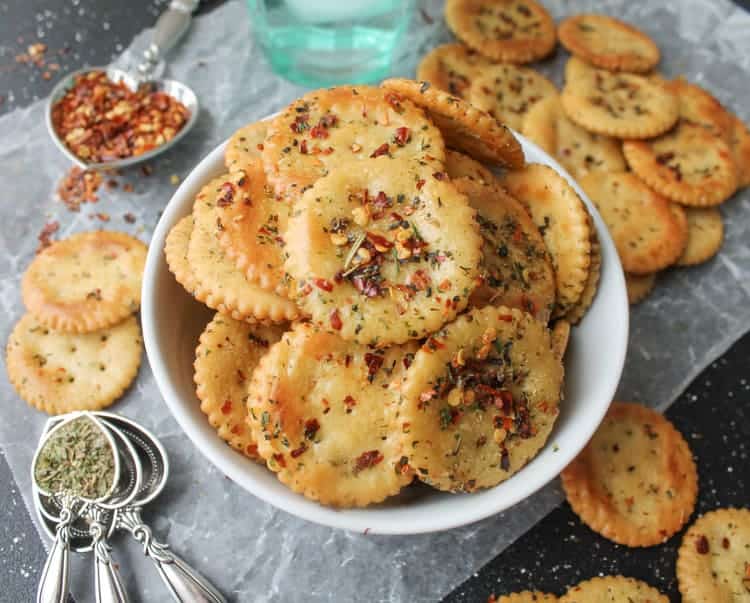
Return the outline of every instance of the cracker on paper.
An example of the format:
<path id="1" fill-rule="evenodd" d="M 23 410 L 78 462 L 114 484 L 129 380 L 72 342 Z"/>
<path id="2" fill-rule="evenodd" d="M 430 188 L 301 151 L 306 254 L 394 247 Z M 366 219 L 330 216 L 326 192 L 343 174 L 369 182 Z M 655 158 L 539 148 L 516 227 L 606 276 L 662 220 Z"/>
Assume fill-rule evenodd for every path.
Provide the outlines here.
<path id="1" fill-rule="evenodd" d="M 642 581 L 619 575 L 621 576 L 612 576 L 596 577 L 573 586 L 559 599 L 560 603 L 669 603 L 668 597 L 662 594 L 656 589 Z"/>
<path id="2" fill-rule="evenodd" d="M 17 323 L 8 340 L 6 352 L 6 365 L 9 379 L 20 396 L 30 405 L 49 414 L 61 414 L 79 410 L 100 410 L 107 407 L 120 397 L 136 377 L 141 359 L 142 339 L 137 319 L 131 316 L 112 327 L 82 334 L 54 331 L 27 313 Z"/>
<path id="3" fill-rule="evenodd" d="M 494 63 L 474 50 L 460 43 L 449 43 L 436 47 L 423 57 L 417 68 L 417 80 L 426 81 L 437 88 L 443 90 L 456 97 L 467 98 L 469 88 L 475 77 L 480 74 L 483 69 Z"/>
<path id="4" fill-rule="evenodd" d="M 683 252 L 676 264 L 680 266 L 690 266 L 702 263 L 713 257 L 720 249 L 723 241 L 724 227 L 721 212 L 716 208 L 685 208 L 688 226 L 688 234 L 687 243 Z"/>
<path id="5" fill-rule="evenodd" d="M 640 275 L 633 274 L 625 272 L 625 278 L 628 300 L 630 305 L 636 305 L 645 299 L 653 289 L 656 282 L 657 273 L 653 273 Z"/>

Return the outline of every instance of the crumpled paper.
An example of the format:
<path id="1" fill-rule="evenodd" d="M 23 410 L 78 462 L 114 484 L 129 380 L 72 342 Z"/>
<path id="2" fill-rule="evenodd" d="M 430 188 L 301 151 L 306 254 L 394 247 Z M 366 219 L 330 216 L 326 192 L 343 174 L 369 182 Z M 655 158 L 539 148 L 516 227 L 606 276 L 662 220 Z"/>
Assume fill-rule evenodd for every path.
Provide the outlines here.
<path id="1" fill-rule="evenodd" d="M 163 439 L 172 462 L 172 474 L 164 494 L 145 510 L 157 533 L 231 597 L 241 601 L 433 601 L 439 599 L 491 559 L 559 503 L 562 495 L 556 482 L 512 509 L 477 524 L 439 534 L 402 537 L 367 536 L 330 529 L 302 521 L 258 500 L 227 479 L 198 453 L 172 418 L 161 399 L 146 361 L 135 383 L 113 410 L 143 422 Z M 55 197 L 56 182 L 70 166 L 46 135 L 42 101 L 0 118 L 0 177 L 2 197 L 0 204 L 0 334 L 4 342 L 23 309 L 19 291 L 20 276 L 34 255 L 37 234 L 47 220 L 60 220 L 60 237 L 80 230 L 104 227 L 127 231 L 147 241 L 174 188 L 171 175 L 185 176 L 198 161 L 239 126 L 273 112 L 305 91 L 273 75 L 251 35 L 248 13 L 242 2 L 231 2 L 196 20 L 185 42 L 169 56 L 168 75 L 195 88 L 203 108 L 196 127 L 172 152 L 152 163 L 155 172 L 146 178 L 136 167 L 117 178 L 134 184 L 134 192 L 101 189 L 101 200 L 73 215 Z M 743 191 L 721 208 L 726 221 L 726 240 L 719 257 L 700 267 L 670 271 L 661 277 L 654 295 L 632 311 L 629 355 L 619 393 L 621 399 L 639 400 L 662 409 L 669 405 L 695 376 L 750 328 L 750 191 Z M 669 76 L 682 74 L 708 88 L 746 121 L 750 121 L 750 110 L 745 103 L 750 69 L 750 16 L 726 0 L 688 0 L 666 3 L 605 1 L 545 0 L 556 18 L 582 11 L 602 11 L 631 21 L 655 38 L 663 52 L 662 71 Z M 30 501 L 30 461 L 45 418 L 25 405 L 16 395 L 2 370 L 0 385 L 3 401 L 0 444 L 28 505 Z M 413 76 L 418 58 L 435 45 L 451 39 L 442 21 L 440 1 L 425 1 L 421 6 L 432 22 L 417 11 L 403 52 L 395 62 L 395 75 Z M 115 553 L 133 600 L 167 600 L 167 593 L 137 544 L 115 537 Z M 72 591 L 79 601 L 92 600 L 93 581 L 90 556 L 74 555 Z M 560 51 L 540 68 L 560 85 L 565 52 Z M 138 37 L 121 61 L 133 62 L 148 39 L 147 32 Z M 107 212 L 112 220 L 105 224 L 90 216 L 95 212 Z M 132 226 L 122 218 L 126 212 L 137 217 Z"/>

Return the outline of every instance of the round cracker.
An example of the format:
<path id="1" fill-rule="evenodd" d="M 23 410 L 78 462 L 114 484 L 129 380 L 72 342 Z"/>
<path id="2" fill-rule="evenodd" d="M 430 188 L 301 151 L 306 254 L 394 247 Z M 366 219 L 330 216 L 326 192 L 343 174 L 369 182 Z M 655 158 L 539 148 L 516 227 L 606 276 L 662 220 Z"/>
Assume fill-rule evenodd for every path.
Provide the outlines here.
<path id="1" fill-rule="evenodd" d="M 247 181 L 243 182 L 244 194 L 223 202 L 218 207 L 219 220 L 223 226 L 219 236 L 219 241 L 239 270 L 243 272 L 249 282 L 269 291 L 274 291 L 281 296 L 285 296 L 288 288 L 283 269 L 285 241 L 283 237 L 286 230 L 290 208 L 290 204 L 288 200 L 275 194 L 273 188 L 267 182 L 261 159 L 256 158 L 245 164 L 242 170 L 237 170 Z"/>
<path id="2" fill-rule="evenodd" d="M 750 132 L 744 122 L 735 116 L 733 116 L 732 125 L 730 132 L 730 146 L 732 154 L 738 173 L 738 186 L 747 187 L 750 183 Z"/>
<path id="3" fill-rule="evenodd" d="M 589 274 L 591 239 L 588 212 L 583 202 L 566 180 L 549 167 L 539 164 L 529 164 L 522 170 L 504 173 L 500 180 L 501 185 L 514 197 L 523 203 L 542 234 L 545 244 L 551 255 L 556 278 L 556 306 L 552 316 L 562 316 L 580 300 Z"/>
<path id="4" fill-rule="evenodd" d="M 595 577 L 571 587 L 559 600 L 561 603 L 669 603 L 669 598 L 643 581 L 618 575 L 614 576 Z"/>
<path id="5" fill-rule="evenodd" d="M 181 286 L 189 293 L 193 296 L 196 286 L 196 282 L 187 259 L 187 254 L 190 237 L 193 229 L 193 219 L 192 214 L 185 216 L 174 225 L 170 230 L 165 241 L 165 246 L 164 250 L 166 263 L 170 271 Z"/>
<path id="6" fill-rule="evenodd" d="M 685 212 L 687 217 L 688 227 L 687 243 L 683 252 L 676 264 L 680 266 L 692 266 L 706 261 L 718 253 L 723 241 L 724 228 L 721 214 L 717 208 L 686 208 Z"/>
<path id="7" fill-rule="evenodd" d="M 113 327 L 82 334 L 66 333 L 52 330 L 29 313 L 20 319 L 9 337 L 6 352 L 6 366 L 9 379 L 20 396 L 30 405 L 49 414 L 61 414 L 79 410 L 100 410 L 109 406 L 120 397 L 136 377 L 140 363 L 142 339 L 137 320 L 132 315 Z"/>
<path id="8" fill-rule="evenodd" d="M 556 33 L 554 23 L 551 16 L 543 6 L 534 0 L 447 0 L 444 11 L 447 24 L 454 34 L 468 45 L 491 59 L 508 63 L 526 63 L 543 58 L 553 51 L 556 43 Z"/>
<path id="9" fill-rule="evenodd" d="M 557 96 L 542 99 L 530 109 L 523 119 L 522 133 L 558 160 L 561 164 L 574 178 L 579 179 L 591 171 L 619 172 L 627 169 L 619 140 L 590 132 L 568 119 Z"/>
<path id="10" fill-rule="evenodd" d="M 728 145 L 714 134 L 700 126 L 680 121 L 677 127 L 668 133 L 649 141 L 624 141 L 623 151 L 630 168 L 655 191 L 674 201 L 691 206 L 712 206 L 722 203 L 734 193 L 738 184 L 737 170 Z"/>
<path id="11" fill-rule="evenodd" d="M 398 159 L 424 166 L 430 172 L 442 169 L 445 151 L 441 133 L 412 102 L 386 89 L 363 86 L 344 86 L 323 90 L 313 91 L 296 100 L 271 122 L 263 152 L 264 165 L 270 182 L 279 193 L 296 198 L 307 187 L 336 168 L 350 164 L 352 170 L 356 170 L 358 161 L 377 158 L 382 162 Z"/>
<path id="12" fill-rule="evenodd" d="M 750 509 L 723 508 L 708 512 L 697 520 L 686 532 L 679 549 L 676 567 L 679 589 L 684 603 L 737 603 L 750 600 L 750 558 L 747 553 L 750 549 Z"/>
<path id="13" fill-rule="evenodd" d="M 195 353 L 194 376 L 197 397 L 201 402 L 200 408 L 220 437 L 236 450 L 254 460 L 260 460 L 257 450 L 257 443 L 248 424 L 248 413 L 247 402 L 249 381 L 260 359 L 272 345 L 279 341 L 284 331 L 284 327 L 255 325 L 233 319 L 217 312 L 202 333 Z"/>
<path id="14" fill-rule="evenodd" d="M 625 280 L 628 299 L 630 305 L 634 305 L 644 300 L 653 289 L 656 281 L 657 273 L 653 273 L 640 275 L 625 273 Z"/>
<path id="15" fill-rule="evenodd" d="M 486 67 L 494 64 L 489 60 L 479 53 L 460 43 L 449 43 L 436 47 L 423 57 L 417 68 L 417 79 L 424 81 L 459 98 L 467 98 L 468 90 L 474 78 Z"/>
<path id="16" fill-rule="evenodd" d="M 241 203 L 247 193 L 248 181 L 241 173 L 236 172 L 213 180 L 201 190 L 196 199 L 193 210 L 194 223 L 188 246 L 188 261 L 196 283 L 194 296 L 201 302 L 238 320 L 283 322 L 297 319 L 300 315 L 299 308 L 291 301 L 248 282 L 246 277 L 229 258 L 218 240 L 223 227 L 219 203 L 228 203 L 230 198 L 234 203 Z"/>
<path id="17" fill-rule="evenodd" d="M 601 267 L 602 263 L 601 248 L 593 219 L 589 215 L 589 222 L 591 237 L 590 241 L 591 247 L 591 257 L 588 276 L 580 299 L 574 307 L 566 314 L 565 318 L 573 324 L 577 324 L 581 321 L 592 304 L 598 290 L 598 286 L 601 274 Z"/>
<path id="18" fill-rule="evenodd" d="M 255 161 L 261 157 L 268 129 L 268 122 L 262 121 L 252 123 L 242 127 L 233 134 L 228 141 L 224 156 L 225 161 L 225 165 L 230 172 L 237 170 L 245 169 L 246 165 Z"/>
<path id="19" fill-rule="evenodd" d="M 403 451 L 419 479 L 441 490 L 455 492 L 470 492 L 493 486 L 509 478 L 533 458 L 545 443 L 557 417 L 563 376 L 562 364 L 552 350 L 549 332 L 543 324 L 517 309 L 488 306 L 480 310 L 472 310 L 430 337 L 416 355 L 403 382 L 398 420 L 403 442 Z"/>
<path id="20" fill-rule="evenodd" d="M 581 179 L 580 185 L 595 205 L 608 228 L 616 247 L 624 270 L 634 274 L 646 274 L 658 271 L 674 263 L 679 257 L 684 249 L 687 233 L 673 212 L 670 202 L 649 188 L 633 174 L 628 172 L 614 173 L 593 172 Z"/>
<path id="21" fill-rule="evenodd" d="M 698 489 L 697 470 L 687 443 L 670 422 L 659 413 L 640 404 L 613 402 L 605 418 L 585 448 L 561 474 L 563 489 L 573 510 L 588 527 L 612 541 L 631 547 L 650 546 L 664 542 L 681 528 L 693 513 Z"/>
<path id="22" fill-rule="evenodd" d="M 728 143 L 732 126 L 732 116 L 712 94 L 696 84 L 689 82 L 682 77 L 670 81 L 667 85 L 679 99 L 679 106 L 680 120 L 701 126 Z"/>
<path id="23" fill-rule="evenodd" d="M 476 210 L 476 218 L 483 241 L 480 275 L 482 283 L 471 295 L 470 306 L 480 308 L 488 305 L 514 307 L 529 313 L 545 324 L 548 320 L 555 303 L 555 278 L 550 258 L 541 235 L 523 206 L 497 186 L 491 186 L 461 178 L 454 181 L 456 188 L 468 198 L 470 206 Z"/>
<path id="24" fill-rule="evenodd" d="M 537 591 L 522 591 L 522 592 L 507 594 L 495 598 L 495 603 L 556 603 L 559 599 L 554 595 Z"/>
<path id="25" fill-rule="evenodd" d="M 400 163 L 376 161 L 360 162 L 358 171 L 337 170 L 320 180 L 303 195 L 289 221 L 286 270 L 295 281 L 293 293 L 299 305 L 322 328 L 336 331 L 342 338 L 367 344 L 386 345 L 426 336 L 454 317 L 467 306 L 469 298 L 477 283 L 481 253 L 481 236 L 465 196 L 457 191 L 443 171 L 424 177 Z"/>
<path id="26" fill-rule="evenodd" d="M 471 86 L 469 97 L 472 104 L 517 131 L 521 130 L 524 117 L 534 105 L 544 99 L 558 96 L 558 91 L 554 84 L 540 73 L 533 69 L 507 64 L 502 64 L 483 69 L 481 74 L 475 78 Z"/>
<path id="27" fill-rule="evenodd" d="M 558 35 L 561 43 L 568 51 L 595 66 L 612 71 L 623 71 L 639 73 L 647 73 L 658 64 L 660 57 L 659 49 L 652 39 L 633 26 L 615 18 L 600 14 L 580 14 L 565 19 L 559 24 Z"/>
<path id="28" fill-rule="evenodd" d="M 457 151 L 447 150 L 445 167 L 448 175 L 451 180 L 456 180 L 460 178 L 467 178 L 478 183 L 483 184 L 492 185 L 496 184 L 496 178 L 492 171 L 479 162 Z"/>
<path id="29" fill-rule="evenodd" d="M 679 115 L 679 104 L 677 98 L 664 82 L 630 73 L 614 73 L 588 65 L 576 57 L 571 57 L 566 65 L 566 83 L 561 95 L 561 103 L 569 119 L 591 132 L 608 136 L 633 139 L 650 138 L 664 133 L 676 123 Z"/>
<path id="30" fill-rule="evenodd" d="M 556 357 L 562 362 L 569 342 L 571 327 L 571 323 L 563 318 L 554 323 L 550 331 L 552 350 Z"/>
<path id="31" fill-rule="evenodd" d="M 318 329 L 307 322 L 297 325 L 261 359 L 249 389 L 249 419 L 258 444 L 258 451 L 280 480 L 296 492 L 325 504 L 340 507 L 359 507 L 378 502 L 396 493 L 413 478 L 399 450 L 399 434 L 394 427 L 397 408 L 395 391 L 389 387 L 392 381 L 398 382 L 417 345 L 395 346 L 382 352 L 344 340 Z"/>
<path id="32" fill-rule="evenodd" d="M 407 98 L 424 109 L 440 130 L 448 146 L 465 153 L 477 160 L 513 168 L 523 167 L 525 161 L 522 148 L 509 129 L 491 116 L 468 103 L 443 91 L 430 86 L 429 82 L 419 82 L 403 79 L 387 79 L 381 85 Z"/>
<path id="33" fill-rule="evenodd" d="M 41 323 L 53 329 L 74 333 L 86 333 L 115 325 L 139 309 L 142 276 L 147 250 L 144 243 L 122 232 L 106 231 L 91 231 L 76 234 L 54 243 L 37 255 L 27 269 L 22 280 L 22 295 L 25 306 Z"/>

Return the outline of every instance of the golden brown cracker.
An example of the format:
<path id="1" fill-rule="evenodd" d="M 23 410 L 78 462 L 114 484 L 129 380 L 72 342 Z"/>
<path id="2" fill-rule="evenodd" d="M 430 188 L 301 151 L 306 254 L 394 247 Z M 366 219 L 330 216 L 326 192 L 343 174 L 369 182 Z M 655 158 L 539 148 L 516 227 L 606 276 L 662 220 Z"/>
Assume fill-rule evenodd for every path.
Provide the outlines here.
<path id="1" fill-rule="evenodd" d="M 566 66 L 566 83 L 561 95 L 562 105 L 569 119 L 591 132 L 612 137 L 634 139 L 651 138 L 667 131 L 675 124 L 679 116 L 679 103 L 676 96 L 664 82 L 638 75 L 626 73 L 614 73 L 588 65 L 576 57 L 571 57 Z"/>
<path id="2" fill-rule="evenodd" d="M 720 250 L 723 240 L 724 228 L 721 214 L 717 208 L 685 208 L 688 226 L 688 234 L 686 247 L 676 264 L 680 266 L 690 266 L 702 263 L 714 256 Z"/>
<path id="3" fill-rule="evenodd" d="M 674 214 L 670 202 L 650 189 L 633 174 L 628 172 L 614 173 L 592 172 L 580 180 L 580 185 L 597 208 L 613 239 L 625 271 L 636 274 L 645 274 L 658 271 L 674 263 L 684 249 L 687 233 Z"/>
<path id="4" fill-rule="evenodd" d="M 20 396 L 30 405 L 49 414 L 59 414 L 80 410 L 100 410 L 110 405 L 121 396 L 135 378 L 140 364 L 142 339 L 137 319 L 131 316 L 112 327 L 82 334 L 65 333 L 52 330 L 27 313 L 17 323 L 8 340 L 6 354 L 6 366 L 9 379 Z"/>
<path id="5" fill-rule="evenodd" d="M 534 69 L 508 64 L 502 64 L 485 68 L 474 80 L 470 88 L 469 99 L 473 105 L 487 112 L 501 122 L 517 131 L 521 130 L 524 117 L 539 101 L 559 95 L 557 89 L 551 81 Z"/>
<path id="6" fill-rule="evenodd" d="M 737 169 L 738 177 L 738 186 L 743 187 L 750 185 L 750 132 L 744 122 L 734 115 L 733 117 L 729 140 L 731 152 Z"/>
<path id="7" fill-rule="evenodd" d="M 230 172 L 239 169 L 244 169 L 247 164 L 258 160 L 261 156 L 268 128 L 268 123 L 264 121 L 252 123 L 242 127 L 233 134 L 228 141 L 224 156 L 225 160 L 225 165 Z"/>
<path id="8" fill-rule="evenodd" d="M 437 126 L 445 139 L 447 146 L 465 153 L 475 159 L 516 169 L 524 165 L 524 155 L 520 145 L 508 128 L 483 111 L 460 99 L 433 87 L 427 82 L 419 82 L 403 79 L 390 79 L 384 81 L 382 85 L 407 98 L 424 109 Z"/>
<path id="9" fill-rule="evenodd" d="M 730 134 L 732 127 L 732 116 L 713 95 L 698 85 L 690 82 L 681 77 L 671 80 L 667 85 L 679 99 L 680 120 L 703 127 L 726 142 L 729 142 Z"/>
<path id="10" fill-rule="evenodd" d="M 494 599 L 494 603 L 556 603 L 559 599 L 554 595 L 537 591 L 524 591 L 500 596 Z"/>
<path id="11" fill-rule="evenodd" d="M 192 295 L 195 289 L 196 283 L 187 259 L 187 253 L 190 236 L 193 228 L 193 220 L 192 213 L 179 220 L 170 230 L 166 238 L 164 252 L 167 265 L 170 271 L 178 282 L 186 291 Z"/>
<path id="12" fill-rule="evenodd" d="M 723 508 L 709 512 L 697 519 L 684 535 L 678 554 L 676 567 L 679 589 L 684 603 L 740 603 L 750 601 L 750 509 Z"/>
<path id="13" fill-rule="evenodd" d="M 625 278 L 628 300 L 630 305 L 638 304 L 646 298 L 652 290 L 656 281 L 657 273 L 638 275 L 625 273 Z"/>
<path id="14" fill-rule="evenodd" d="M 527 137 L 556 159 L 574 178 L 578 179 L 592 171 L 619 172 L 627 169 L 619 140 L 590 132 L 568 119 L 557 96 L 546 98 L 535 104 L 524 117 L 521 132 Z"/>
<path id="15" fill-rule="evenodd" d="M 722 203 L 734 193 L 738 183 L 737 170 L 728 145 L 718 137 L 703 127 L 682 120 L 675 129 L 657 138 L 645 141 L 632 140 L 623 142 L 623 151 L 629 166 L 644 182 L 657 192 L 674 201 L 691 206 L 712 206 Z"/>
<path id="16" fill-rule="evenodd" d="M 556 357 L 561 361 L 563 360 L 569 341 L 571 330 L 571 323 L 564 319 L 560 319 L 555 322 L 550 331 L 552 349 Z"/>
<path id="17" fill-rule="evenodd" d="M 40 322 L 53 329 L 74 333 L 85 333 L 115 325 L 140 307 L 141 284 L 147 249 L 144 243 L 122 232 L 106 231 L 91 231 L 76 234 L 54 243 L 37 255 L 27 269 L 22 280 L 23 301 L 27 308 Z"/>
<path id="18" fill-rule="evenodd" d="M 669 599 L 657 590 L 646 583 L 632 578 L 621 576 L 606 576 L 602 577 L 595 577 L 569 588 L 567 592 L 559 599 L 560 603 L 669 603 Z"/>
<path id="19" fill-rule="evenodd" d="M 554 22 L 544 6 L 534 0 L 448 0 L 445 5 L 445 16 L 447 24 L 456 36 L 478 52 L 494 60 L 510 63 L 526 63 L 543 58 L 553 51 L 556 43 L 556 34 Z"/>
<path id="20" fill-rule="evenodd" d="M 436 47 L 424 56 L 417 68 L 417 80 L 426 81 L 437 88 L 443 90 L 456 97 L 467 98 L 469 88 L 473 80 L 485 68 L 493 64 L 490 60 L 474 50 L 460 43 L 449 43 Z"/>
<path id="21" fill-rule="evenodd" d="M 574 512 L 593 530 L 613 541 L 631 547 L 656 545 L 665 541 L 684 525 L 694 510 L 698 486 L 697 473 L 690 449 L 682 436 L 667 419 L 657 412 L 640 404 L 613 402 L 604 420 L 585 448 L 561 474 L 563 489 Z"/>
<path id="22" fill-rule="evenodd" d="M 201 402 L 201 409 L 220 437 L 236 450 L 254 460 L 259 460 L 256 441 L 247 422 L 248 414 L 247 406 L 248 386 L 253 373 L 260 359 L 281 337 L 284 331 L 283 327 L 254 325 L 217 313 L 202 332 L 195 354 L 194 375 L 197 396 Z"/>
<path id="23" fill-rule="evenodd" d="M 580 14 L 563 19 L 558 28 L 558 35 L 561 43 L 568 51 L 595 66 L 613 71 L 622 71 L 638 73 L 646 73 L 658 64 L 660 57 L 659 49 L 652 39 L 630 24 L 606 15 L 598 14 Z"/>
<path id="24" fill-rule="evenodd" d="M 460 178 L 467 178 L 481 184 L 492 185 L 496 184 L 496 179 L 494 174 L 489 169 L 479 162 L 464 154 L 456 151 L 446 150 L 446 172 L 451 180 L 456 180 Z"/>
<path id="25" fill-rule="evenodd" d="M 573 324 L 577 324 L 581 321 L 592 304 L 596 295 L 601 274 L 601 267 L 602 263 L 601 248 L 593 219 L 589 218 L 589 223 L 591 235 L 591 257 L 588 276 L 580 299 L 564 317 Z"/>

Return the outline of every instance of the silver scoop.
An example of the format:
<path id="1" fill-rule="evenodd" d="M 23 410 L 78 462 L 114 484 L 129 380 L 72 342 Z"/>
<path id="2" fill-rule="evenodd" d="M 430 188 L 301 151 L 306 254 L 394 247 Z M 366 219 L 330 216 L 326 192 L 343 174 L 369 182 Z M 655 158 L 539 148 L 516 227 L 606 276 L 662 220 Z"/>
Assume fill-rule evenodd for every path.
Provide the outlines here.
<path id="1" fill-rule="evenodd" d="M 172 0 L 168 8 L 159 18 L 155 26 L 152 42 L 144 53 L 143 60 L 132 73 L 111 66 L 87 68 L 70 73 L 55 86 L 47 103 L 45 117 L 48 132 L 56 145 L 71 161 L 85 169 L 104 170 L 120 168 L 149 160 L 169 149 L 182 139 L 195 124 L 199 111 L 199 103 L 193 90 L 181 82 L 167 79 L 154 79 L 153 74 L 164 54 L 174 46 L 186 32 L 191 22 L 191 15 L 198 4 L 198 0 Z M 104 71 L 109 79 L 116 83 L 122 82 L 133 91 L 144 85 L 151 86 L 154 90 L 163 92 L 176 99 L 184 105 L 189 112 L 188 120 L 172 139 L 143 154 L 122 159 L 98 163 L 88 162 L 74 154 L 59 136 L 53 125 L 52 110 L 55 103 L 62 98 L 73 85 L 77 76 L 92 71 Z"/>

